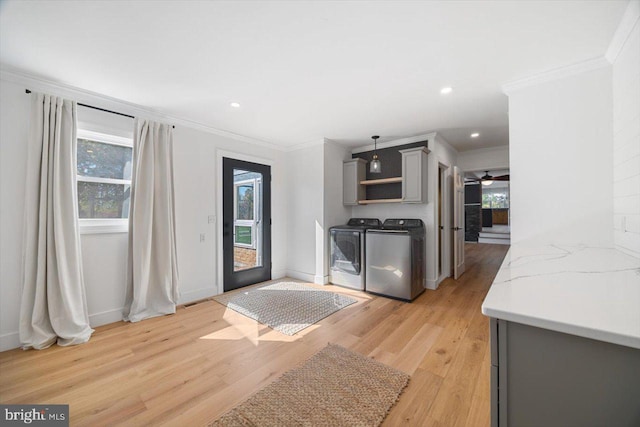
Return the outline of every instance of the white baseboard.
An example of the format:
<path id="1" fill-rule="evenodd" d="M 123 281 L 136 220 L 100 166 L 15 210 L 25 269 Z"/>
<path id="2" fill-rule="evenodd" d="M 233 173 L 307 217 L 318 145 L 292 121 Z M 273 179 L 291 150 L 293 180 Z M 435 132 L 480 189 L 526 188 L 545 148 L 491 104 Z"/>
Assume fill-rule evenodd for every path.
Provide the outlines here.
<path id="1" fill-rule="evenodd" d="M 280 279 L 286 277 L 287 277 L 287 271 L 285 270 L 276 270 L 272 271 L 272 280 Z"/>
<path id="2" fill-rule="evenodd" d="M 426 282 L 426 289 L 435 290 L 437 290 L 438 287 L 440 282 L 436 279 L 427 279 Z"/>
<path id="3" fill-rule="evenodd" d="M 219 295 L 217 286 L 211 286 L 213 287 L 203 288 L 186 292 L 182 292 L 178 301 L 178 305 L 186 304 L 191 302 L 198 301 L 214 296 Z"/>
<path id="4" fill-rule="evenodd" d="M 89 315 L 89 322 L 91 327 L 95 327 L 104 325 L 116 322 L 123 320 L 123 308 L 115 309 Z"/>
<path id="5" fill-rule="evenodd" d="M 20 346 L 19 332 L 13 332 L 1 335 L 0 336 L 0 352 L 17 348 L 21 347 Z"/>
<path id="6" fill-rule="evenodd" d="M 296 279 L 308 282 L 313 283 L 315 282 L 315 278 L 314 275 L 298 271 L 292 270 L 287 270 L 286 272 L 286 276 Z"/>
<path id="7" fill-rule="evenodd" d="M 318 284 L 325 285 L 329 283 L 329 276 L 327 275 L 315 275 L 314 278 L 313 283 Z"/>

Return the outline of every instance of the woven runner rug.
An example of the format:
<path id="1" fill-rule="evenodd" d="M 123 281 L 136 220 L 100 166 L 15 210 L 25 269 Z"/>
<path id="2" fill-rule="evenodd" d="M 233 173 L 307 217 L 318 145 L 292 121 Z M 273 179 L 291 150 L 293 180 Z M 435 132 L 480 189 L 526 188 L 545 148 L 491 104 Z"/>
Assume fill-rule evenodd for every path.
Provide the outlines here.
<path id="1" fill-rule="evenodd" d="M 292 282 L 281 282 L 255 288 L 250 288 L 236 293 L 220 295 L 213 299 L 237 312 L 279 331 L 287 335 L 293 335 L 335 312 L 356 302 L 356 299 L 335 293 L 321 290 L 298 283 Z"/>
<path id="2" fill-rule="evenodd" d="M 330 344 L 299 367 L 286 372 L 279 378 L 215 421 L 209 426 L 222 427 L 249 426 L 379 426 L 409 381 L 409 375 L 337 345 Z"/>

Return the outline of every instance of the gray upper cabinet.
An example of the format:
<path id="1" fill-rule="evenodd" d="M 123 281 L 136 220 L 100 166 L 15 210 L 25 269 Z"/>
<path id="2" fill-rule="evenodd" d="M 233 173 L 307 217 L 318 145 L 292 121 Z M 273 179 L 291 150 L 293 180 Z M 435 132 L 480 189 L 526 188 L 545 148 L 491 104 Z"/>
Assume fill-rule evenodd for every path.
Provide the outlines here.
<path id="1" fill-rule="evenodd" d="M 348 160 L 343 162 L 343 205 L 358 205 L 359 200 L 365 199 L 365 188 L 359 183 L 366 179 L 366 161 L 358 158 L 356 159 Z"/>
<path id="2" fill-rule="evenodd" d="M 427 202 L 427 187 L 426 183 L 427 175 L 427 157 L 429 150 L 425 147 L 418 147 L 399 151 L 402 155 L 402 203 L 423 203 Z"/>

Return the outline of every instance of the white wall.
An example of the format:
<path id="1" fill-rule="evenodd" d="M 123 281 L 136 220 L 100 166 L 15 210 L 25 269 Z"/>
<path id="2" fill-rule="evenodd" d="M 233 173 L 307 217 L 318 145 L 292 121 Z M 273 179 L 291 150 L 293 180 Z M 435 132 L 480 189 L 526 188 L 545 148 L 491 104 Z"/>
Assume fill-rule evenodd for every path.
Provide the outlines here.
<path id="1" fill-rule="evenodd" d="M 310 147 L 303 148 L 286 153 L 287 173 L 287 180 L 286 187 L 288 196 L 287 205 L 288 214 L 287 255 L 287 275 L 298 279 L 314 282 L 316 274 L 322 274 L 324 247 L 322 243 L 324 216 L 323 212 L 324 152 L 323 144 L 318 143 Z"/>
<path id="2" fill-rule="evenodd" d="M 345 224 L 350 217 L 351 210 L 342 204 L 342 161 L 351 158 L 349 150 L 326 139 L 312 145 L 287 152 L 288 175 L 287 175 L 289 230 L 287 241 L 288 246 L 287 271 L 288 276 L 319 284 L 328 284 L 329 260 L 329 228 L 334 225 Z"/>
<path id="3" fill-rule="evenodd" d="M 88 308 L 90 317 L 90 323 L 93 327 L 118 321 L 122 319 L 122 311 L 125 299 L 125 289 L 127 274 L 128 233 L 110 233 L 106 234 L 81 234 L 82 258 Z M 17 298 L 18 302 L 21 296 L 17 294 Z M 4 300 L 1 305 L 4 309 Z"/>
<path id="4" fill-rule="evenodd" d="M 499 147 L 494 147 L 472 150 L 461 152 L 458 155 L 458 166 L 462 171 L 469 172 L 492 170 L 509 169 L 509 146 L 501 146 Z"/>
<path id="5" fill-rule="evenodd" d="M 445 174 L 449 194 L 452 195 L 452 180 L 453 166 L 457 165 L 457 152 L 443 139 L 435 133 L 429 135 L 428 144 L 431 151 L 428 157 L 428 170 L 426 179 L 428 188 L 428 202 L 424 204 L 408 204 L 396 203 L 353 206 L 351 217 L 369 217 L 384 220 L 390 218 L 417 218 L 422 219 L 426 227 L 426 271 L 425 286 L 430 289 L 437 289 L 439 284 L 448 274 L 450 267 L 449 259 L 446 257 L 442 270 L 444 274 L 437 278 L 438 252 L 439 237 L 437 231 L 437 196 L 438 172 L 439 164 L 449 166 Z M 446 215 L 445 234 L 446 254 L 450 253 L 449 246 L 451 238 L 451 232 L 450 215 Z M 450 207 L 450 202 L 445 204 Z"/>
<path id="6" fill-rule="evenodd" d="M 220 184 L 217 175 L 216 154 L 220 150 L 267 160 L 272 164 L 272 232 L 273 278 L 283 277 L 286 270 L 286 242 L 287 192 L 285 158 L 284 152 L 177 125 L 174 131 L 174 175 L 175 179 L 177 250 L 181 297 L 180 304 L 217 294 L 219 290 L 217 260 L 217 241 L 221 220 L 209 225 L 208 216 L 217 214 L 217 189 Z M 23 176 L 26 163 L 26 145 L 30 99 L 25 93 L 25 82 L 16 83 L 2 79 L 0 83 L 0 142 L 1 146 L 0 195 L 1 268 L 0 277 L 0 351 L 18 346 L 18 319 L 21 294 L 21 263 L 24 192 Z M 92 327 L 120 320 L 123 306 L 126 275 L 127 233 L 105 234 L 83 234 L 81 239 L 88 308 Z M 107 108 L 126 112 L 127 106 L 105 101 Z M 55 87 L 48 87 L 49 93 L 58 94 Z M 205 241 L 201 243 L 199 237 L 201 233 L 205 234 Z M 322 197 L 317 204 L 322 205 Z"/>
<path id="7" fill-rule="evenodd" d="M 613 64 L 613 190 L 614 240 L 616 247 L 636 257 L 640 257 L 640 19 L 640 2 L 630 2 L 625 16 L 632 28 Z"/>
<path id="8" fill-rule="evenodd" d="M 610 226 L 613 213 L 613 167 L 611 67 L 607 66 L 558 79 L 509 91 L 510 131 L 511 238 L 514 243 L 529 240 L 541 243 L 589 244 L 599 246 L 613 246 L 613 233 Z"/>
<path id="9" fill-rule="evenodd" d="M 29 99 L 24 88 L 0 80 L 0 155 L 0 351 L 18 346 L 18 336 L 17 336 L 21 289 L 22 242 L 24 199 L 24 179 L 26 175 L 27 152 L 25 142 L 27 138 L 27 119 L 29 115 Z"/>
<path id="10" fill-rule="evenodd" d="M 328 283 L 330 248 L 329 228 L 333 226 L 346 224 L 350 217 L 351 211 L 350 207 L 343 205 L 343 161 L 351 158 L 351 153 L 347 148 L 336 144 L 329 140 L 325 140 L 324 149 L 324 191 L 323 234 L 324 252 L 321 278 L 316 277 L 316 282 Z"/>

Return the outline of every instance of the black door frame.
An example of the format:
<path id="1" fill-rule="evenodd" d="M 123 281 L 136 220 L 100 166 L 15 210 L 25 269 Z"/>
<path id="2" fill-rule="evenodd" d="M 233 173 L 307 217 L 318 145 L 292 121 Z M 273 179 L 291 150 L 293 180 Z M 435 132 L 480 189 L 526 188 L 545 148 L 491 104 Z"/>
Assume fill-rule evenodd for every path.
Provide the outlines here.
<path id="1" fill-rule="evenodd" d="M 222 217 L 223 279 L 223 291 L 228 291 L 271 279 L 272 258 L 271 249 L 271 166 L 227 157 L 222 157 Z M 234 243 L 233 239 L 234 203 L 234 169 L 240 169 L 259 173 L 263 175 L 262 186 L 262 239 L 261 244 L 262 266 L 234 272 Z"/>

